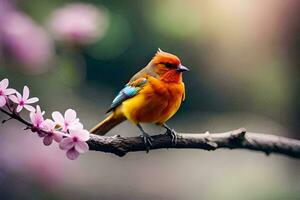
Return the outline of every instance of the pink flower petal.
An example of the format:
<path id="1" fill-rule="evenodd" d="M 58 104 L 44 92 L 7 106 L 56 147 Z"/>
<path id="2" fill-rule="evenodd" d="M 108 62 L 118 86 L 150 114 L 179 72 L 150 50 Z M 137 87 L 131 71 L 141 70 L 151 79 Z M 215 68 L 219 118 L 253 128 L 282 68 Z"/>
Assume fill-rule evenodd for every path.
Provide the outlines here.
<path id="1" fill-rule="evenodd" d="M 18 105 L 16 109 L 16 112 L 19 113 L 23 108 L 23 106 Z"/>
<path id="2" fill-rule="evenodd" d="M 30 119 L 33 125 L 34 124 L 35 126 L 36 122 L 35 113 L 34 112 L 30 112 Z"/>
<path id="3" fill-rule="evenodd" d="M 60 143 L 59 145 L 60 149 L 64 150 L 68 150 L 74 147 L 74 143 L 72 138 L 64 138 Z"/>
<path id="4" fill-rule="evenodd" d="M 23 89 L 23 98 L 25 102 L 28 98 L 29 96 L 29 88 L 25 85 Z"/>
<path id="5" fill-rule="evenodd" d="M 35 112 L 35 108 L 33 106 L 29 105 L 24 105 L 24 108 L 31 112 Z"/>
<path id="6" fill-rule="evenodd" d="M 72 137 L 76 137 L 81 141 L 85 141 L 89 140 L 89 132 L 86 130 L 70 130 L 70 134 Z"/>
<path id="7" fill-rule="evenodd" d="M 20 93 L 16 91 L 16 95 L 18 99 L 19 102 L 22 98 L 21 94 Z"/>
<path id="8" fill-rule="evenodd" d="M 4 107 L 2 106 L 6 105 L 6 98 L 4 96 L 0 96 L 0 107 Z"/>
<path id="9" fill-rule="evenodd" d="M 4 90 L 4 95 L 10 95 L 16 93 L 16 90 L 14 89 L 9 88 L 9 89 Z"/>
<path id="10" fill-rule="evenodd" d="M 38 111 L 34 113 L 35 123 L 33 123 L 36 127 L 40 128 L 44 128 L 43 123 L 44 119 L 40 112 L 38 112 Z M 33 113 L 32 111 L 31 113 Z"/>
<path id="11" fill-rule="evenodd" d="M 43 140 L 44 145 L 48 146 L 52 144 L 53 140 L 53 137 L 48 135 L 46 135 Z"/>
<path id="12" fill-rule="evenodd" d="M 17 104 L 19 103 L 19 102 L 18 98 L 14 95 L 10 95 L 12 96 L 9 96 L 9 99 L 13 102 Z"/>
<path id="13" fill-rule="evenodd" d="M 44 128 L 43 120 L 44 121 L 42 114 L 41 116 L 40 113 L 36 112 L 30 112 L 30 119 L 33 125 L 38 128 Z"/>
<path id="14" fill-rule="evenodd" d="M 55 133 L 63 137 L 70 137 L 70 134 L 69 133 L 65 133 L 61 131 L 56 131 L 55 129 Z"/>
<path id="15" fill-rule="evenodd" d="M 88 151 L 89 149 L 89 147 L 87 143 L 82 141 L 78 141 L 77 143 L 76 141 L 75 147 L 76 151 L 78 151 L 80 153 L 84 153 Z"/>
<path id="16" fill-rule="evenodd" d="M 39 105 L 37 105 L 35 111 L 36 113 L 41 114 L 41 109 Z"/>
<path id="17" fill-rule="evenodd" d="M 45 132 L 39 131 L 37 133 L 39 137 L 45 137 L 47 134 Z"/>
<path id="18" fill-rule="evenodd" d="M 79 122 L 75 123 L 73 123 L 67 127 L 71 130 L 71 129 L 74 130 L 82 130 L 83 129 L 83 125 Z"/>
<path id="19" fill-rule="evenodd" d="M 60 124 L 61 125 L 65 124 L 64 123 L 64 119 L 61 113 L 57 111 L 56 111 L 52 113 L 52 117 L 55 122 Z"/>
<path id="20" fill-rule="evenodd" d="M 40 100 L 36 97 L 28 99 L 25 101 L 25 103 L 30 104 L 38 102 Z"/>
<path id="21" fill-rule="evenodd" d="M 78 158 L 79 154 L 80 153 L 76 151 L 75 148 L 70 148 L 72 149 L 68 150 L 66 154 L 69 159 L 72 160 L 76 160 L 74 159 Z"/>
<path id="22" fill-rule="evenodd" d="M 48 119 L 47 119 L 45 120 L 44 120 L 42 124 L 44 128 L 48 131 L 50 131 L 54 130 L 55 126 L 55 124 L 52 120 Z"/>
<path id="23" fill-rule="evenodd" d="M 63 138 L 61 134 L 59 133 L 54 132 L 53 135 L 53 139 L 57 142 L 59 143 L 59 141 L 60 143 Z"/>
<path id="24" fill-rule="evenodd" d="M 76 111 L 73 110 L 73 109 L 70 109 L 66 110 L 64 117 L 66 122 L 67 121 L 69 123 L 73 122 L 76 118 Z"/>
<path id="25" fill-rule="evenodd" d="M 3 79 L 0 83 L 0 89 L 5 90 L 8 86 L 9 82 L 7 78 Z"/>

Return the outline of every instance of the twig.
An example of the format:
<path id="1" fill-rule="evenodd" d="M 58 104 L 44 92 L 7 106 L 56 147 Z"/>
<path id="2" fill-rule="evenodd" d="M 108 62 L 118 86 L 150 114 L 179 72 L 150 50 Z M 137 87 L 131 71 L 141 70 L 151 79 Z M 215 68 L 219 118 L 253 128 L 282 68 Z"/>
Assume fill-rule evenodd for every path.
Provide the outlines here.
<path id="1" fill-rule="evenodd" d="M 189 133 L 182 133 L 178 134 L 177 144 L 173 145 L 169 136 L 165 135 L 154 135 L 151 149 L 173 148 L 184 149 L 201 149 L 210 151 L 222 148 L 233 149 L 245 149 L 263 152 L 267 155 L 274 153 L 280 154 L 296 158 L 300 158 L 300 142 L 299 140 L 278 136 L 266 134 L 246 132 L 246 129 L 242 128 L 239 129 L 222 133 L 216 133 L 210 134 L 207 132 L 202 134 L 198 133 L 193 134 Z M 145 147 L 141 137 L 104 136 L 98 136 L 90 133 L 90 139 L 88 142 L 90 150 L 112 153 L 119 156 L 123 156 L 130 152 L 145 151 Z M 18 115 L 9 113 L 0 107 L 0 111 L 24 124 L 28 127 L 32 127 L 31 123 L 25 120 Z"/>

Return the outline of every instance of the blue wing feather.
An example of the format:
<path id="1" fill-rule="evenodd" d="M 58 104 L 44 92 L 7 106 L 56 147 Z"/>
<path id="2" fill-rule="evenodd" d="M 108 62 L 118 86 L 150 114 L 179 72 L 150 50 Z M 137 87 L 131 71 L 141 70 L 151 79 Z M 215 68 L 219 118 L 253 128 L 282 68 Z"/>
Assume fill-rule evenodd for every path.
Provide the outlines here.
<path id="1" fill-rule="evenodd" d="M 127 84 L 125 86 L 118 94 L 114 99 L 112 102 L 111 107 L 107 112 L 109 112 L 118 106 L 124 101 L 134 96 L 139 92 L 143 85 L 144 86 L 146 84 L 147 80 L 148 79 L 144 78 L 134 86 Z"/>
<path id="2" fill-rule="evenodd" d="M 118 105 L 126 99 L 127 99 L 133 96 L 138 92 L 138 88 L 129 86 L 126 86 L 125 88 L 121 90 L 117 96 L 116 96 L 111 105 L 111 107 L 114 107 Z"/>

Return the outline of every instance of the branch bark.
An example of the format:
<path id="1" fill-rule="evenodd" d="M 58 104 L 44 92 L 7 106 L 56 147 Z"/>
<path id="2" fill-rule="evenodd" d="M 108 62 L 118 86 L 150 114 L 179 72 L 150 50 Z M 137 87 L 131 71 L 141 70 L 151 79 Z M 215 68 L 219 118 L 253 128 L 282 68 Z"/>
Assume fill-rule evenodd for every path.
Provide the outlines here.
<path id="1" fill-rule="evenodd" d="M 222 148 L 229 149 L 245 149 L 263 152 L 267 155 L 274 153 L 280 154 L 296 158 L 300 158 L 300 142 L 299 140 L 273 135 L 256 133 L 246 132 L 247 129 L 241 128 L 239 129 L 222 133 L 215 133 L 209 134 L 208 132 L 201 134 L 197 133 L 193 134 L 189 133 L 182 133 L 178 134 L 177 144 L 173 145 L 169 136 L 162 134 L 153 136 L 153 140 L 151 149 L 173 148 L 184 149 L 199 149 L 211 151 Z M 144 143 L 140 137 L 105 136 L 99 136 L 92 134 L 88 143 L 91 150 L 106 152 L 115 154 L 119 156 L 123 156 L 130 152 L 145 151 Z"/>
<path id="2" fill-rule="evenodd" d="M 223 133 L 209 133 L 207 132 L 202 134 L 198 133 L 190 134 L 192 133 L 179 133 L 178 136 L 176 145 L 172 144 L 170 137 L 164 134 L 152 136 L 154 140 L 150 149 L 159 149 L 166 148 L 171 149 L 175 148 L 182 149 L 199 149 L 211 151 L 222 148 L 229 149 L 244 149 L 258 151 L 266 153 L 268 155 L 272 153 L 280 154 L 296 158 L 300 158 L 300 140 L 293 139 L 284 137 L 266 134 L 248 132 L 243 128 Z M 130 152 L 145 151 L 146 149 L 142 140 L 141 137 L 133 137 L 111 136 L 101 136 L 90 134 L 90 139 L 88 142 L 90 150 L 112 153 L 118 156 L 124 156 Z M 11 118 L 15 119 L 24 124 L 29 128 L 32 128 L 32 124 L 16 114 L 8 112 L 0 107 L 0 111 L 7 115 Z"/>

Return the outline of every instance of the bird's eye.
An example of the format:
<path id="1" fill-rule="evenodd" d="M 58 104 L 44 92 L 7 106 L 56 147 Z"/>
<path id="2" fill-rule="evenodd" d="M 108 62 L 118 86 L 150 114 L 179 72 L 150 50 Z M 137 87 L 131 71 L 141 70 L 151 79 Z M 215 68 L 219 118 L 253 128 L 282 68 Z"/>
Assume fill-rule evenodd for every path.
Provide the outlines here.
<path id="1" fill-rule="evenodd" d="M 174 64 L 168 62 L 166 63 L 163 64 L 168 68 L 174 68 Z"/>

